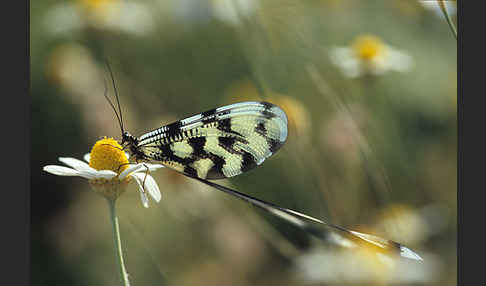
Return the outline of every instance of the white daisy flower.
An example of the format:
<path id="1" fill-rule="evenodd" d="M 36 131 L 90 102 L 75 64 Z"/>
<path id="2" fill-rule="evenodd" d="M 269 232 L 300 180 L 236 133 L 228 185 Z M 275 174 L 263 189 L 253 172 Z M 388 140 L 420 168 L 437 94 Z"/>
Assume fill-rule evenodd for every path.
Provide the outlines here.
<path id="1" fill-rule="evenodd" d="M 165 166 L 158 164 L 150 164 L 146 163 L 134 164 L 129 163 L 127 155 L 117 141 L 111 138 L 105 138 L 96 142 L 92 149 L 91 153 L 84 155 L 85 162 L 74 158 L 66 157 L 59 157 L 60 161 L 70 167 L 54 165 L 46 165 L 43 170 L 52 174 L 62 176 L 77 176 L 86 178 L 94 190 L 98 193 L 111 200 L 116 200 L 125 190 L 128 183 L 134 178 L 138 185 L 142 202 L 144 207 L 148 207 L 148 198 L 147 193 L 158 203 L 161 198 L 161 194 L 157 184 L 153 178 L 147 173 Z"/>
<path id="2" fill-rule="evenodd" d="M 154 30 L 155 24 L 153 12 L 149 6 L 144 2 L 132 1 L 108 0 L 76 0 L 78 1 L 57 4 L 50 8 L 44 18 L 44 26 L 48 32 L 54 35 L 70 35 L 73 31 L 77 31 L 81 29 L 93 27 L 97 29 L 106 30 L 111 30 L 117 32 L 123 32 L 135 35 L 148 35 Z"/>
<path id="3" fill-rule="evenodd" d="M 410 70 L 413 65 L 412 57 L 406 53 L 398 50 L 382 42 L 378 37 L 369 35 L 364 35 L 356 38 L 350 47 L 335 47 L 330 50 L 330 56 L 331 62 L 339 68 L 344 75 L 353 78 L 369 74 L 374 75 L 380 75 L 389 71 L 405 72 Z"/>
<path id="4" fill-rule="evenodd" d="M 314 285 L 341 284 L 361 285 L 363 284 L 378 285 L 427 284 L 435 282 L 443 275 L 443 266 L 439 259 L 435 255 L 427 253 L 426 260 L 420 261 L 420 263 L 410 263 L 409 260 L 394 256 L 387 255 L 380 253 L 376 254 L 370 249 L 363 248 L 353 249 L 340 249 L 320 247 L 314 247 L 305 253 L 296 257 L 294 267 L 296 277 L 305 283 Z"/>

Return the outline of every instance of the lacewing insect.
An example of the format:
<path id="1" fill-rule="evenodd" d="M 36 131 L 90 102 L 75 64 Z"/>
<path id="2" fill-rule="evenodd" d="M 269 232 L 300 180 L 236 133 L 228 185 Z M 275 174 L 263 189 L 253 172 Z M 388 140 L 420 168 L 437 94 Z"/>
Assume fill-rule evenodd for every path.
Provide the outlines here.
<path id="1" fill-rule="evenodd" d="M 287 139 L 287 116 L 282 109 L 272 103 L 255 101 L 237 103 L 209 110 L 155 129 L 144 134 L 139 137 L 134 136 L 124 129 L 122 113 L 119 98 L 111 68 L 107 63 L 114 90 L 117 109 L 106 94 L 106 90 L 104 95 L 114 111 L 119 123 L 122 135 L 121 145 L 130 155 L 130 160 L 138 162 L 156 162 L 201 182 L 218 190 L 247 202 L 298 227 L 319 238 L 328 241 L 335 241 L 328 228 L 342 235 L 341 239 L 365 244 L 374 248 L 379 252 L 392 252 L 411 259 L 422 260 L 418 255 L 406 247 L 396 242 L 378 237 L 350 230 L 295 211 L 256 198 L 209 181 L 218 179 L 229 178 L 253 169 L 280 149 Z"/>

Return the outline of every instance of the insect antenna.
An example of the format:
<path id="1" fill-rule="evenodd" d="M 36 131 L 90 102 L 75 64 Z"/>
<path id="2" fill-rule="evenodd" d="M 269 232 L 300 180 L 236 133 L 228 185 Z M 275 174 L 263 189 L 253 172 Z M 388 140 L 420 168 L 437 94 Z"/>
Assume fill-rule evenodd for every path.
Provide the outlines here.
<path id="1" fill-rule="evenodd" d="M 118 113 L 114 105 L 108 97 L 107 94 L 107 89 L 106 82 L 104 79 L 105 91 L 104 95 L 107 100 L 114 111 L 118 120 L 121 130 L 122 134 L 123 134 L 125 130 L 124 129 L 122 113 L 120 104 L 119 97 L 114 78 L 111 67 L 110 66 L 108 62 L 109 61 L 106 61 L 106 65 L 110 75 L 114 90 L 115 96 L 116 101 L 118 109 Z"/>
<path id="2" fill-rule="evenodd" d="M 120 126 L 121 129 L 122 127 L 120 120 L 120 117 L 119 117 L 117 112 L 113 104 L 107 95 L 108 88 L 107 87 L 106 81 L 105 79 L 103 80 L 105 89 L 104 94 L 105 99 L 106 99 L 114 111 L 117 118 L 118 122 Z"/>

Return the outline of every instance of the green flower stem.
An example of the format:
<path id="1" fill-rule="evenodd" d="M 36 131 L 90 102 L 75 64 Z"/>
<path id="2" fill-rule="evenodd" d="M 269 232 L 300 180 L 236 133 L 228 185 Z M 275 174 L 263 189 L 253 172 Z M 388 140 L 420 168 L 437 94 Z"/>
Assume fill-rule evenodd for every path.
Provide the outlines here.
<path id="1" fill-rule="evenodd" d="M 130 284 L 128 278 L 128 274 L 125 267 L 123 257 L 123 253 L 121 245 L 120 232 L 119 227 L 118 218 L 116 214 L 116 205 L 115 207 L 116 200 L 108 199 L 108 202 L 110 210 L 110 216 L 112 223 L 113 230 L 113 234 L 115 249 L 116 254 L 121 278 L 123 286 L 129 286 Z"/>
<path id="2" fill-rule="evenodd" d="M 447 11 L 445 3 L 445 0 L 437 0 L 438 3 L 446 19 L 448 24 L 456 39 L 457 41 L 457 31 L 454 24 Z"/>

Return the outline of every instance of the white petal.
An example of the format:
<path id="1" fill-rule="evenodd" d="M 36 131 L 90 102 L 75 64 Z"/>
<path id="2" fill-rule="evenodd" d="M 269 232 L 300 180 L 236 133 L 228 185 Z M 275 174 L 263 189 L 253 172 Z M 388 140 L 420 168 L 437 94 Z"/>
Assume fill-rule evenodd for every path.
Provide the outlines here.
<path id="1" fill-rule="evenodd" d="M 134 176 L 135 180 L 136 181 L 139 188 L 140 195 L 141 197 L 142 203 L 144 206 L 144 207 L 148 208 L 148 199 L 143 189 L 142 184 L 143 181 L 139 181 L 141 180 L 138 176 Z"/>
<path id="2" fill-rule="evenodd" d="M 142 182 L 142 184 L 145 179 L 145 189 L 157 203 L 161 200 L 161 194 L 158 186 L 156 182 L 153 178 L 152 176 L 143 174 L 144 173 L 136 173 L 132 175 Z"/>
<path id="3" fill-rule="evenodd" d="M 355 56 L 351 48 L 343 47 L 336 47 L 329 50 L 329 55 L 332 63 L 338 67 L 345 76 L 353 78 L 359 76 L 361 72 L 360 69 L 360 62 Z"/>
<path id="4" fill-rule="evenodd" d="M 145 164 L 149 169 L 149 171 L 154 171 L 161 168 L 165 168 L 165 166 L 160 164 L 153 164 L 145 163 Z"/>
<path id="5" fill-rule="evenodd" d="M 120 174 L 119 178 L 122 180 L 123 179 L 129 174 L 138 170 L 142 168 L 143 166 L 143 164 L 135 164 L 137 165 L 132 165 L 130 166 Z M 146 171 L 146 168 L 145 169 Z"/>
<path id="6" fill-rule="evenodd" d="M 329 50 L 329 55 L 331 60 L 333 64 L 338 65 L 343 61 L 355 58 L 353 52 L 351 48 L 343 47 L 334 47 Z"/>
<path id="7" fill-rule="evenodd" d="M 84 158 L 85 161 L 89 163 L 90 159 L 90 153 L 86 153 L 83 158 Z"/>
<path id="8" fill-rule="evenodd" d="M 148 208 L 149 207 L 148 202 L 148 198 L 145 193 L 141 190 L 140 189 L 140 194 L 143 206 L 146 208 Z"/>
<path id="9" fill-rule="evenodd" d="M 98 171 L 94 169 L 90 170 L 80 170 L 79 172 L 80 176 L 84 177 L 88 179 L 100 179 L 98 178 L 110 179 L 117 175 L 115 174 L 117 173 L 107 170 Z"/>
<path id="10" fill-rule="evenodd" d="M 166 167 L 160 164 L 159 164 L 141 163 L 140 165 L 147 167 L 147 168 L 142 168 L 134 172 L 146 172 L 147 170 L 148 167 L 149 171 L 149 172 L 154 171 L 161 168 L 165 168 Z"/>
<path id="11" fill-rule="evenodd" d="M 344 75 L 348 77 L 353 78 L 360 76 L 362 73 L 362 71 L 360 67 L 360 62 L 355 58 L 348 58 L 350 59 L 343 60 L 338 66 L 340 67 L 341 71 Z"/>
<path id="12" fill-rule="evenodd" d="M 74 158 L 64 157 L 60 157 L 59 160 L 69 166 L 79 171 L 80 176 L 90 179 L 100 178 L 109 179 L 114 178 L 112 177 L 118 176 L 116 172 L 109 170 L 97 170 L 91 167 L 86 163 L 80 160 Z M 89 154 L 85 154 L 84 159 L 88 161 L 89 159 Z"/>
<path id="13" fill-rule="evenodd" d="M 391 63 L 389 59 L 389 56 L 379 56 L 372 59 L 369 66 L 367 71 L 370 72 L 375 75 L 380 75 L 390 70 L 391 68 Z"/>
<path id="14" fill-rule="evenodd" d="M 84 171 L 79 171 L 79 176 L 80 176 L 87 179 L 92 180 L 90 179 L 95 179 L 100 178 L 97 175 L 90 172 Z"/>
<path id="15" fill-rule="evenodd" d="M 148 192 L 157 203 L 161 200 L 161 193 L 157 184 L 153 177 L 149 175 L 147 175 L 146 182 L 146 188 Z"/>
<path id="16" fill-rule="evenodd" d="M 116 172 L 109 170 L 99 170 L 101 171 L 96 171 L 96 176 L 99 178 L 110 179 L 118 175 Z"/>
<path id="17" fill-rule="evenodd" d="M 50 166 L 45 166 L 43 169 L 48 172 L 56 175 L 65 176 L 77 176 L 82 177 L 88 179 L 93 179 L 97 177 L 92 174 L 84 171 L 79 171 L 69 168 L 63 166 L 49 165 Z"/>
<path id="18" fill-rule="evenodd" d="M 74 158 L 64 157 L 60 157 L 59 160 L 60 161 L 69 166 L 79 171 L 94 171 L 94 169 L 92 168 L 86 163 L 80 160 Z"/>
<path id="19" fill-rule="evenodd" d="M 397 71 L 402 72 L 410 71 L 413 66 L 413 58 L 409 55 L 403 52 L 395 50 L 391 50 L 389 56 L 390 68 Z"/>
<path id="20" fill-rule="evenodd" d="M 52 165 L 48 165 L 43 167 L 43 170 L 52 174 L 62 176 L 80 176 L 80 172 L 76 170 L 62 166 Z"/>

